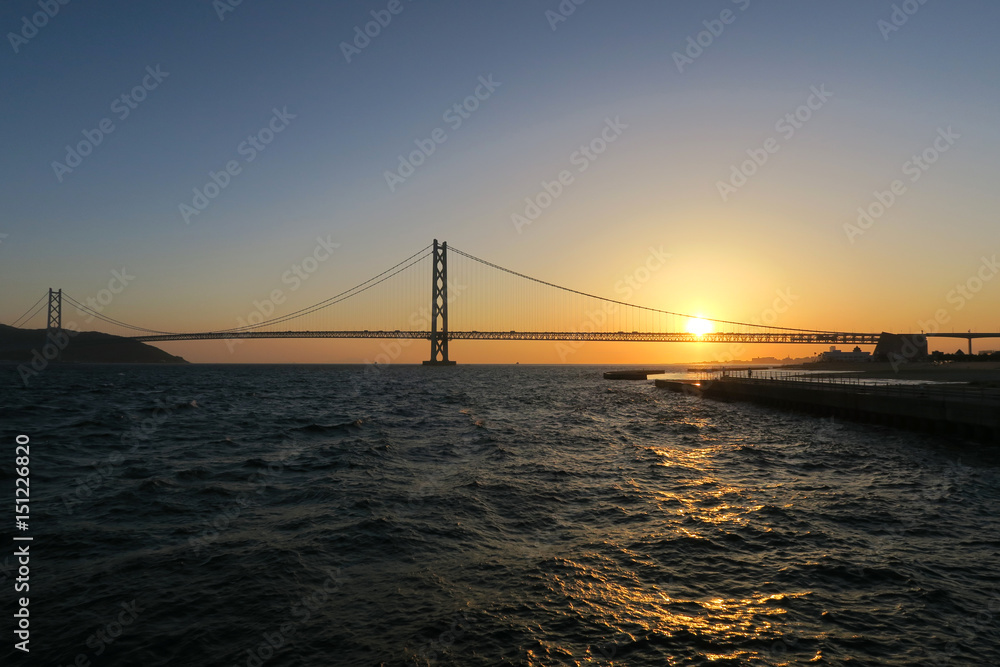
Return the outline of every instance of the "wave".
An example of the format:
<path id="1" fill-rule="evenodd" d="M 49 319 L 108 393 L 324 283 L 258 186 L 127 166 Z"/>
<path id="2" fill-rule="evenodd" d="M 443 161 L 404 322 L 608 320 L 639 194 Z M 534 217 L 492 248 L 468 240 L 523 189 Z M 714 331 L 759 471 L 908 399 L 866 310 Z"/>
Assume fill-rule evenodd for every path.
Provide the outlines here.
<path id="1" fill-rule="evenodd" d="M 292 431 L 308 433 L 319 433 L 340 432 L 349 431 L 362 428 L 364 424 L 363 419 L 357 419 L 352 421 L 333 424 L 327 424 L 313 423 L 292 429 Z"/>

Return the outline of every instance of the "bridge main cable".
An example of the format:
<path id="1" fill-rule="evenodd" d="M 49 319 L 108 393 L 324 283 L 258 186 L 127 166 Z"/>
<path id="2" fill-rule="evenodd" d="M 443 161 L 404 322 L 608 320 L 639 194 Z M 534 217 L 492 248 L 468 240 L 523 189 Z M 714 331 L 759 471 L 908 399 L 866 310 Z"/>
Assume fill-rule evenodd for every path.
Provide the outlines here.
<path id="1" fill-rule="evenodd" d="M 538 279 L 476 257 L 450 245 L 449 250 L 484 265 L 533 282 L 581 296 L 640 310 L 679 317 L 705 320 L 721 324 L 726 324 L 772 330 L 777 330 L 813 334 L 841 334 L 846 333 L 836 331 L 792 328 L 740 322 L 697 316 L 632 304 L 591 294 Z"/>
<path id="2" fill-rule="evenodd" d="M 104 315 L 81 303 L 64 291 L 61 296 L 65 298 L 79 311 L 85 313 L 93 317 L 114 325 L 141 332 L 155 334 L 172 335 L 177 332 L 167 332 L 145 328 L 129 324 Z"/>
<path id="3" fill-rule="evenodd" d="M 291 313 L 257 323 L 229 329 L 216 330 L 212 333 L 229 333 L 251 331 L 270 325 L 276 324 L 307 315 L 345 300 L 362 293 L 398 274 L 425 259 L 429 255 L 419 256 L 427 252 L 432 246 L 428 245 L 401 262 L 364 282 L 329 298 Z"/>
<path id="4" fill-rule="evenodd" d="M 41 309 L 40 304 L 46 299 L 47 295 L 43 294 L 34 305 L 33 305 L 9 326 L 16 327 L 23 321 L 26 323 L 32 319 Z"/>
<path id="5" fill-rule="evenodd" d="M 294 312 L 255 324 L 227 329 L 222 329 L 202 333 L 229 334 L 252 331 L 265 326 L 276 324 L 307 315 L 362 293 L 418 263 L 430 255 L 426 252 L 432 247 L 429 245 L 385 271 L 351 288 L 329 298 Z M 186 333 L 155 330 L 127 323 L 107 316 L 80 302 L 64 291 L 63 296 L 79 311 L 109 324 L 142 333 L 166 336 L 181 336 L 194 335 L 195 332 Z M 45 299 L 44 295 L 32 308 L 39 305 Z M 141 336 L 137 338 L 147 338 L 147 336 Z"/>

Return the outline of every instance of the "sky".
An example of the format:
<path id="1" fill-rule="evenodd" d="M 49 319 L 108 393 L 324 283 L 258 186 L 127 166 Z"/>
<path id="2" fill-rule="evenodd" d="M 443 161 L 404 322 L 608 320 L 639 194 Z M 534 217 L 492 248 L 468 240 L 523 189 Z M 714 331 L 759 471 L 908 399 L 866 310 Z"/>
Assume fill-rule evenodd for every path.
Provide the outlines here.
<path id="1" fill-rule="evenodd" d="M 0 7 L 0 115 L 0 280 L 0 322 L 11 323 L 52 286 L 83 300 L 116 287 L 105 315 L 165 332 L 232 328 L 275 290 L 283 291 L 277 315 L 323 300 L 387 269 L 438 239 L 494 263 L 551 282 L 608 298 L 655 253 L 666 257 L 629 296 L 638 305 L 729 320 L 838 331 L 1000 331 L 997 157 L 1000 152 L 999 5 L 985 0 L 839 1 L 726 0 L 667 2 L 647 0 L 357 1 L 176 0 L 171 2 L 9 0 Z M 810 347 L 590 343 L 568 352 L 554 343 L 451 343 L 451 357 L 463 363 L 642 363 L 815 354 Z M 399 364 L 428 358 L 426 341 L 398 348 L 372 341 L 297 340 L 226 343 L 211 341 L 161 344 L 162 349 L 201 362 L 361 362 L 385 354 Z M 281 278 L 318 250 L 323 259 L 298 285 Z M 562 175 L 567 181 L 543 211 L 530 207 Z M 951 352 L 966 343 L 950 339 L 931 345 Z M 418 166 L 399 165 L 423 145 Z M 1000 349 L 987 339 L 975 349 Z"/>

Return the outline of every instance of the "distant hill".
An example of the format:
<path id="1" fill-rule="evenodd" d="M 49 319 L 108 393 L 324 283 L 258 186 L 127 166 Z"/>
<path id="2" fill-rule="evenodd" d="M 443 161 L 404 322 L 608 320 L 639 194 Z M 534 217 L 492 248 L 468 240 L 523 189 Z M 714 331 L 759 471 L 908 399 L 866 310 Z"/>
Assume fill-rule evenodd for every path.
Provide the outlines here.
<path id="1" fill-rule="evenodd" d="M 171 355 L 153 346 L 126 338 L 95 332 L 80 332 L 71 336 L 66 332 L 68 342 L 53 361 L 72 363 L 163 363 L 178 364 L 189 363 L 181 357 Z M 45 346 L 49 344 L 48 355 L 56 346 L 47 337 L 47 330 L 33 329 L 22 329 L 0 324 L 0 361 L 19 362 L 31 362 L 36 353 L 46 354 Z"/>

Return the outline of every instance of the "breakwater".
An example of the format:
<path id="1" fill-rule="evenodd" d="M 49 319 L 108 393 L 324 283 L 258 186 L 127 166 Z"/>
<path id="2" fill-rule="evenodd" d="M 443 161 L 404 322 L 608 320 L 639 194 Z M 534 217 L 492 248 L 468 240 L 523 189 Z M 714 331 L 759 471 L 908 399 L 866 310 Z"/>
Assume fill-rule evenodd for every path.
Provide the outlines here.
<path id="1" fill-rule="evenodd" d="M 792 376 L 730 377 L 697 380 L 655 380 L 655 386 L 681 392 L 696 394 L 707 398 L 726 401 L 745 401 L 777 407 L 805 411 L 825 417 L 836 417 L 857 421 L 881 424 L 933 433 L 957 435 L 987 442 L 1000 442 L 1000 391 L 963 385 L 907 384 L 883 384 L 869 383 L 853 378 L 809 378 Z"/>

